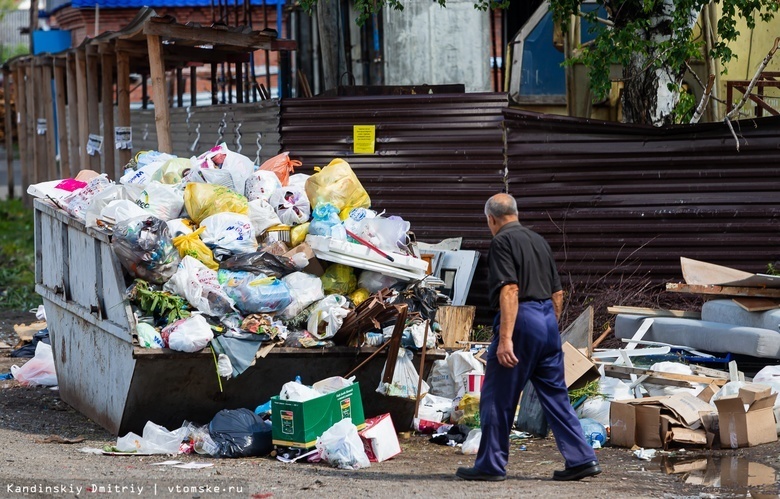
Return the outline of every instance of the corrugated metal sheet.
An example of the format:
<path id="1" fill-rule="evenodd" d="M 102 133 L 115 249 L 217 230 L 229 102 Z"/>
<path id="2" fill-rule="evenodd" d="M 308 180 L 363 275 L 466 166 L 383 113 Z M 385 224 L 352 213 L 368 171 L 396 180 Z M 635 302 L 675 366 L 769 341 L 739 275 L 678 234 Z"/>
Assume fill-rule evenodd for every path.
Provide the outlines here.
<path id="1" fill-rule="evenodd" d="M 102 8 L 136 8 L 149 7 L 153 8 L 160 7 L 210 7 L 212 4 L 211 0 L 96 0 L 72 0 L 71 5 L 75 8 L 94 8 L 97 3 Z M 266 5 L 271 5 L 284 4 L 286 0 L 265 0 Z M 252 6 L 263 6 L 263 0 L 250 0 Z M 61 7 L 61 4 L 56 7 Z"/>
<path id="2" fill-rule="evenodd" d="M 506 111 L 506 149 L 510 191 L 517 199 L 523 221 L 545 236 L 555 251 L 560 269 L 577 281 L 611 273 L 614 278 L 637 272 L 659 281 L 681 278 L 680 255 L 755 272 L 765 271 L 767 263 L 780 259 L 780 164 L 777 157 L 780 144 L 780 118 L 763 118 L 733 124 L 741 139 L 741 152 L 736 152 L 735 141 L 723 122 L 660 129 L 512 111 Z"/>
<path id="3" fill-rule="evenodd" d="M 220 142 L 226 142 L 232 151 L 238 151 L 240 144 L 241 153 L 255 160 L 259 149 L 260 163 L 279 153 L 279 104 L 275 99 L 256 103 L 209 106 L 171 109 L 171 132 L 174 154 L 185 157 L 201 154 Z M 157 149 L 157 140 L 153 109 L 131 111 L 134 150 Z M 222 129 L 222 137 L 220 141 L 220 129 Z"/>
<path id="4" fill-rule="evenodd" d="M 2 20 L 0 20 L 0 44 L 4 45 L 7 51 L 15 48 L 19 45 L 29 46 L 29 35 L 22 35 L 20 30 L 29 26 L 29 10 L 10 10 L 2 13 Z"/>
<path id="5" fill-rule="evenodd" d="M 487 197 L 503 188 L 503 153 L 502 112 L 507 106 L 507 94 L 473 93 L 459 94 L 290 99 L 282 100 L 281 138 L 283 150 L 290 151 L 291 157 L 302 160 L 304 173 L 312 173 L 314 166 L 323 166 L 340 156 L 349 162 L 371 197 L 374 208 L 407 219 L 419 241 L 433 242 L 450 237 L 463 237 L 463 249 L 479 249 L 483 254 L 469 301 L 480 306 L 486 303 L 484 254 L 491 238 L 482 213 Z M 376 125 L 376 155 L 353 155 L 353 125 Z"/>

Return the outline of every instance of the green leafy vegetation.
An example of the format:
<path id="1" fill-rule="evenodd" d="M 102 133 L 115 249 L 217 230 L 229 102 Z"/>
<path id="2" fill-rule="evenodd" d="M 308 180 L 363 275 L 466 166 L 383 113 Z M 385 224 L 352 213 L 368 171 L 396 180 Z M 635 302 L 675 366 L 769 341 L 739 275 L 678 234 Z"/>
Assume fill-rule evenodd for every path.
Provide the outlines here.
<path id="1" fill-rule="evenodd" d="M 32 210 L 25 208 L 19 199 L 9 201 L 0 201 L 0 310 L 27 310 L 37 307 L 41 302 L 40 297 L 34 291 L 35 277 L 35 259 L 33 214 Z"/>
<path id="2" fill-rule="evenodd" d="M 587 398 L 596 396 L 606 398 L 606 396 L 599 392 L 599 379 L 590 382 L 584 386 L 577 389 L 573 389 L 568 392 L 570 401 L 573 404 L 583 397 Z"/>

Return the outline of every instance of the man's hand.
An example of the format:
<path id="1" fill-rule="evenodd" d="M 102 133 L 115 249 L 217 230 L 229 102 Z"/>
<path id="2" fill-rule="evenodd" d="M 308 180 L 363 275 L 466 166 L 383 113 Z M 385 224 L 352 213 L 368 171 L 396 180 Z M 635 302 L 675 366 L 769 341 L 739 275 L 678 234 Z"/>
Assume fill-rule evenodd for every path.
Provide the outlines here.
<path id="1" fill-rule="evenodd" d="M 500 339 L 498 345 L 496 354 L 498 362 L 504 367 L 509 368 L 513 368 L 518 364 L 518 360 L 514 353 L 512 340 L 508 340 Z"/>

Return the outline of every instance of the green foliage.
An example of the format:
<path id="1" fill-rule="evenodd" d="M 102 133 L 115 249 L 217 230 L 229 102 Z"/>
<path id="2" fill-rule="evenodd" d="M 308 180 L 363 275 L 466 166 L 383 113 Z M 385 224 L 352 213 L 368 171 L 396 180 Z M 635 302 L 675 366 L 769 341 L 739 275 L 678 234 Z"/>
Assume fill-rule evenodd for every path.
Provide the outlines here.
<path id="1" fill-rule="evenodd" d="M 380 12 L 385 5 L 395 10 L 402 11 L 404 7 L 402 0 L 354 0 L 354 8 L 359 14 L 355 21 L 360 27 L 369 19 L 371 15 Z M 510 0 L 475 0 L 474 8 L 482 11 L 486 11 L 490 9 L 507 8 Z M 307 13 L 311 13 L 319 0 L 300 0 L 300 4 Z M 446 8 L 446 0 L 431 0 L 441 6 Z"/>
<path id="2" fill-rule="evenodd" d="M 17 56 L 22 55 L 29 53 L 29 48 L 27 44 L 20 43 L 12 46 L 0 45 L 0 64 L 12 58 Z"/>
<path id="3" fill-rule="evenodd" d="M 694 113 L 698 104 L 693 94 L 688 92 L 684 89 L 677 87 L 679 88 L 673 88 L 680 94 L 680 99 L 674 109 L 672 119 L 675 124 L 685 124 L 690 123 Z"/>
<path id="4" fill-rule="evenodd" d="M 693 38 L 694 23 L 690 21 L 700 14 L 710 0 L 671 0 L 673 10 L 662 0 L 597 0 L 606 10 L 614 26 L 609 29 L 602 30 L 592 44 L 582 48 L 582 54 L 575 60 L 589 67 L 592 87 L 597 98 L 604 98 L 610 89 L 609 68 L 612 63 L 627 66 L 632 60 L 640 62 L 645 71 L 666 69 L 675 74 L 683 74 L 686 62 L 700 58 L 705 41 Z M 727 45 L 741 35 L 736 28 L 738 18 L 743 18 L 751 29 L 758 21 L 767 22 L 773 18 L 778 9 L 777 0 L 715 0 L 722 7 L 723 15 L 718 21 L 717 36 L 711 55 L 725 64 L 735 56 Z M 578 13 L 583 0 L 551 0 L 551 9 L 555 19 L 565 27 L 571 16 Z M 684 102 L 682 110 L 687 109 L 689 102 Z M 588 14 L 591 19 L 596 16 Z"/>
<path id="5" fill-rule="evenodd" d="M 0 201 L 0 309 L 9 310 L 28 310 L 36 307 L 41 303 L 41 299 L 34 291 L 35 268 L 34 229 L 33 212 L 25 208 L 19 199 L 10 201 Z"/>
<path id="6" fill-rule="evenodd" d="M 767 266 L 766 274 L 776 276 L 780 276 L 780 265 L 774 265 L 778 262 L 775 262 L 775 264 L 771 263 L 768 263 Z"/>
<path id="7" fill-rule="evenodd" d="M 493 336 L 493 328 L 490 326 L 481 325 L 477 325 L 471 332 L 470 337 L 470 341 L 475 342 L 484 342 L 491 341 Z"/>
<path id="8" fill-rule="evenodd" d="M 599 379 L 590 382 L 582 387 L 577 389 L 573 389 L 568 392 L 570 402 L 573 404 L 583 397 L 589 398 L 590 397 L 599 397 L 606 398 L 606 395 L 600 393 L 599 388 L 600 390 Z"/>

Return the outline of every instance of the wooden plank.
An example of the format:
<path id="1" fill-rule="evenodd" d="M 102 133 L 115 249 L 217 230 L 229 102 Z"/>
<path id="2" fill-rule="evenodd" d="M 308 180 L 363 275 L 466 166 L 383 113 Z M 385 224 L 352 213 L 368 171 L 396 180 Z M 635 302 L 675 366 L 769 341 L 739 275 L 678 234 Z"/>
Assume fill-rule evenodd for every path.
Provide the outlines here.
<path id="1" fill-rule="evenodd" d="M 669 380 L 683 381 L 691 383 L 700 383 L 709 384 L 714 383 L 720 387 L 729 381 L 721 378 L 714 378 L 705 376 L 689 375 L 683 374 L 662 372 L 632 367 L 620 366 L 604 364 L 605 373 L 609 376 L 613 373 L 633 374 L 639 376 L 646 375 L 652 378 L 661 378 Z"/>
<path id="2" fill-rule="evenodd" d="M 771 310 L 780 307 L 780 301 L 763 298 L 758 298 L 736 297 L 731 300 L 745 310 L 751 312 L 758 312 Z"/>
<path id="3" fill-rule="evenodd" d="M 167 96 L 165 76 L 164 62 L 160 37 L 154 34 L 149 34 L 147 38 L 152 85 L 152 91 L 154 102 L 155 120 L 158 142 L 157 150 L 161 152 L 173 153 L 170 131 L 170 113 Z"/>
<path id="4" fill-rule="evenodd" d="M 4 126 L 5 134 L 6 163 L 7 171 L 8 200 L 15 198 L 15 184 L 13 162 L 14 155 L 13 150 L 13 108 L 11 105 L 11 72 L 7 67 L 3 67 L 3 84 L 5 104 Z"/>
<path id="5" fill-rule="evenodd" d="M 32 97 L 34 113 L 34 119 L 33 124 L 35 136 L 33 156 L 34 166 L 33 172 L 34 172 L 33 182 L 36 183 L 48 180 L 47 175 L 48 151 L 46 143 L 46 136 L 53 127 L 53 123 L 47 123 L 47 132 L 43 135 L 37 133 L 37 123 L 39 119 L 45 119 L 45 113 L 44 100 L 42 96 L 44 92 L 43 77 L 43 69 L 39 66 L 32 65 L 31 72 L 33 76 L 33 82 L 32 86 L 34 93 Z"/>
<path id="6" fill-rule="evenodd" d="M 561 343 L 569 342 L 574 347 L 579 349 L 586 348 L 589 356 L 592 352 L 593 334 L 593 326 L 594 310 L 592 306 L 588 306 L 561 334 Z"/>
<path id="7" fill-rule="evenodd" d="M 184 39 L 190 41 L 198 42 L 198 44 L 229 45 L 236 47 L 254 48 L 256 50 L 295 50 L 296 44 L 294 40 L 278 40 L 262 32 L 240 33 L 223 30 L 193 27 L 180 24 L 156 22 L 147 22 L 142 33 L 160 38 Z"/>
<path id="8" fill-rule="evenodd" d="M 691 384 L 684 381 L 674 380 L 646 375 L 642 375 L 635 381 L 632 384 L 636 383 L 636 387 L 643 382 L 647 382 L 652 384 L 668 386 L 673 386 L 691 388 Z M 607 376 L 614 378 L 628 380 L 632 380 L 632 374 L 619 372 L 610 372 Z"/>
<path id="9" fill-rule="evenodd" d="M 69 175 L 71 178 L 75 177 L 81 168 L 82 160 L 80 155 L 79 140 L 80 142 L 79 131 L 78 94 L 76 59 L 75 53 L 68 53 L 66 60 L 67 109 L 68 111 L 68 122 L 67 133 L 69 152 Z"/>
<path id="10" fill-rule="evenodd" d="M 635 357 L 659 355 L 663 355 L 667 354 L 671 351 L 671 347 L 667 346 L 657 347 L 637 349 L 632 350 L 616 349 L 597 351 L 592 354 L 592 358 L 595 360 L 618 358 L 622 356 L 621 352 L 625 352 L 630 357 Z"/>
<path id="11" fill-rule="evenodd" d="M 80 162 L 80 169 L 88 168 L 89 160 L 87 159 L 86 148 L 89 132 L 89 122 L 87 82 L 87 72 L 86 55 L 83 49 L 79 49 L 76 54 L 77 99 L 77 106 L 76 111 L 78 119 L 79 128 L 78 142 Z"/>
<path id="12" fill-rule="evenodd" d="M 67 111 L 66 107 L 65 84 L 66 78 L 64 65 L 58 64 L 54 66 L 55 94 L 55 103 L 56 107 L 58 144 L 60 157 L 58 178 L 70 177 L 70 162 L 68 140 Z"/>
<path id="13" fill-rule="evenodd" d="M 444 348 L 460 348 L 460 343 L 464 341 L 468 341 L 469 336 L 476 312 L 476 307 L 472 306 L 440 306 L 437 311 L 436 318 L 442 328 L 442 339 L 444 343 Z"/>
<path id="14" fill-rule="evenodd" d="M 681 257 L 681 266 L 684 279 L 688 285 L 715 285 L 732 286 L 761 287 L 771 287 L 780 288 L 780 276 L 771 276 L 746 272 L 719 265 Z"/>
<path id="15" fill-rule="evenodd" d="M 123 52 L 117 52 L 117 126 L 124 127 L 131 127 L 130 102 L 129 94 L 130 86 L 130 74 L 129 55 Z M 118 165 L 120 172 L 130 160 L 132 156 L 132 150 L 128 149 L 118 149 L 119 165 Z"/>
<path id="16" fill-rule="evenodd" d="M 14 88 L 16 99 L 16 116 L 14 120 L 18 133 L 20 164 L 21 168 L 22 198 L 30 197 L 26 195 L 27 170 L 28 160 L 26 153 L 27 144 L 26 115 L 26 95 L 24 81 L 24 72 L 21 66 L 14 67 Z"/>
<path id="17" fill-rule="evenodd" d="M 88 45 L 86 55 L 87 95 L 90 97 L 87 99 L 88 125 L 89 134 L 101 135 L 100 126 L 99 97 L 99 77 L 97 47 Z M 105 174 L 103 166 L 101 164 L 101 154 L 95 154 L 93 155 L 88 155 L 88 161 L 91 169 Z"/>
<path id="18" fill-rule="evenodd" d="M 683 283 L 666 283 L 666 291 L 672 292 L 700 294 L 730 296 L 762 297 L 767 298 L 780 298 L 780 289 L 768 288 L 739 287 L 729 286 L 707 285 L 691 285 Z"/>
<path id="19" fill-rule="evenodd" d="M 115 166 L 115 143 L 113 129 L 114 131 L 114 89 L 113 78 L 114 56 L 110 53 L 104 53 L 100 55 L 101 61 L 101 91 L 103 135 L 103 152 L 104 170 L 109 176 L 118 181 L 121 176 Z"/>
<path id="20" fill-rule="evenodd" d="M 692 311 L 656 309 L 642 307 L 620 306 L 612 306 L 607 309 L 608 313 L 614 315 L 620 314 L 648 316 L 655 317 L 675 317 L 697 319 L 701 318 L 700 312 Z"/>
<path id="21" fill-rule="evenodd" d="M 695 374 L 698 374 L 714 378 L 729 380 L 729 375 L 730 374 L 719 370 L 691 364 L 693 365 L 689 366 Z"/>
<path id="22" fill-rule="evenodd" d="M 53 78 L 53 68 L 51 64 L 46 64 L 41 69 L 41 81 L 42 93 L 41 95 L 44 114 L 47 121 L 47 132 L 45 136 L 46 156 L 47 160 L 46 165 L 46 180 L 54 180 L 60 178 L 57 167 L 56 152 L 55 118 L 54 107 L 54 98 L 52 86 Z"/>

